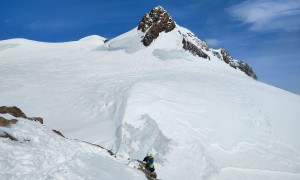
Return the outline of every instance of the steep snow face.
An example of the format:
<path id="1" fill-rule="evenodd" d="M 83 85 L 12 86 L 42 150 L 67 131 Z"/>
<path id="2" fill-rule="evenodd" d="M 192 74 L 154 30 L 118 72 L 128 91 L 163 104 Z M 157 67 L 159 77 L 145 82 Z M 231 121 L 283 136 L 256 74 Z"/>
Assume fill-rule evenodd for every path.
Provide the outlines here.
<path id="1" fill-rule="evenodd" d="M 260 83 L 241 79 L 237 82 L 224 78 L 217 72 L 207 72 L 203 74 L 189 71 L 185 69 L 163 78 L 148 82 L 138 83 L 132 88 L 131 95 L 127 102 L 126 112 L 123 120 L 126 124 L 123 129 L 124 133 L 123 141 L 126 145 L 130 144 L 134 149 L 134 153 L 125 148 L 126 153 L 141 159 L 144 152 L 151 151 L 157 153 L 157 160 L 163 165 L 156 170 L 162 175 L 164 171 L 171 172 L 162 179 L 184 179 L 192 175 L 193 179 L 209 179 L 215 176 L 216 179 L 230 179 L 232 173 L 239 178 L 246 177 L 250 179 L 256 177 L 260 179 L 295 179 L 299 178 L 300 163 L 299 158 L 299 142 L 296 137 L 299 132 L 290 125 L 299 127 L 297 116 L 299 108 L 299 98 L 295 95 L 287 97 L 284 92 L 274 89 L 270 91 L 269 87 Z M 146 133 L 148 128 L 152 130 L 147 140 L 136 138 L 135 132 L 142 129 Z M 154 126 L 142 119 L 146 115 L 158 125 Z M 128 124 L 134 125 L 136 129 L 127 129 Z M 156 138 L 152 143 L 145 143 L 150 138 Z M 157 135 L 156 130 L 161 131 L 163 135 Z M 278 97 L 273 99 L 274 93 Z M 283 106 L 289 104 L 288 108 Z"/>
<path id="2" fill-rule="evenodd" d="M 17 141 L 13 141 L 4 138 L 0 138 L 0 165 L 1 171 L 0 175 L 2 180 L 15 179 L 100 179 L 146 179 L 142 173 L 119 162 L 108 154 L 105 150 L 79 141 L 66 139 L 56 134 L 48 128 L 36 122 L 21 118 L 17 118 L 18 122 L 16 124 L 5 127 L 0 127 L 0 134 L 4 132 L 8 133 L 18 139 Z M 9 114 L 0 114 L 0 116 L 9 119 L 17 119 Z"/>

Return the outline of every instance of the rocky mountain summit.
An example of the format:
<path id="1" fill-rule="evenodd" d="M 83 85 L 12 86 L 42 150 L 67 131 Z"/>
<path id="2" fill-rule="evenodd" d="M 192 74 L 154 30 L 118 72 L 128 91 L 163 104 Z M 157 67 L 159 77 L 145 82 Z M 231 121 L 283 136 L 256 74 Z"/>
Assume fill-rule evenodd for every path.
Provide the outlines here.
<path id="1" fill-rule="evenodd" d="M 142 43 L 146 46 L 150 46 L 153 41 L 158 38 L 161 33 L 166 33 L 177 30 L 181 39 L 183 49 L 189 52 L 195 56 L 198 56 L 202 58 L 210 60 L 212 58 L 209 56 L 216 56 L 223 61 L 233 68 L 238 69 L 254 79 L 257 80 L 257 76 L 252 69 L 248 64 L 242 61 L 237 60 L 232 57 L 227 50 L 223 48 L 218 50 L 210 48 L 207 43 L 199 39 L 196 35 L 189 31 L 185 31 L 183 32 L 172 18 L 168 12 L 161 6 L 157 6 L 149 12 L 144 15 L 138 25 L 137 29 L 143 32 L 145 34 L 141 38 Z"/>
<path id="2" fill-rule="evenodd" d="M 142 41 L 145 46 L 149 46 L 153 41 L 153 40 L 157 38 L 161 32 L 166 32 L 166 33 L 171 31 L 176 27 L 175 23 L 172 18 L 165 9 L 160 6 L 157 6 L 148 13 L 144 15 L 138 26 L 138 30 L 140 30 L 145 33 L 145 35 Z"/>

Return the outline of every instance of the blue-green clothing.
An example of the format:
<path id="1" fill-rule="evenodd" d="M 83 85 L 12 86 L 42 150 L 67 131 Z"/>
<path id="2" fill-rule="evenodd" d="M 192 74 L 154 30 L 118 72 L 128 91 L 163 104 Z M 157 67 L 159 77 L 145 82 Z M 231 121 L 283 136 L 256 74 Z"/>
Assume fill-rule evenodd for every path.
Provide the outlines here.
<path id="1" fill-rule="evenodd" d="M 155 171 L 154 164 L 154 158 L 151 156 L 146 156 L 143 161 L 147 162 L 146 163 L 146 167 L 149 171 L 154 172 Z"/>

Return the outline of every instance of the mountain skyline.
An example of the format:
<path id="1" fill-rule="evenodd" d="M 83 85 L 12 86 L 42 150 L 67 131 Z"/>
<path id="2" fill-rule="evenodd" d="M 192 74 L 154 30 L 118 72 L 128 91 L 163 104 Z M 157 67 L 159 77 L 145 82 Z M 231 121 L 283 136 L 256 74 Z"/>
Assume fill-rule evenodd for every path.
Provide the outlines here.
<path id="1" fill-rule="evenodd" d="M 226 2 L 218 1 L 211 2 L 206 0 L 200 1 L 192 1 L 194 0 L 172 2 L 166 1 L 136 2 L 110 1 L 91 1 L 87 2 L 79 1 L 73 1 L 71 4 L 66 1 L 21 1 L 16 0 L 7 2 L 0 2 L 0 14 L 2 22 L 0 22 L 0 40 L 15 38 L 25 38 L 39 41 L 54 42 L 60 42 L 76 40 L 89 35 L 96 34 L 110 39 L 119 35 L 137 26 L 143 15 L 155 6 L 160 5 L 166 9 L 177 23 L 191 30 L 201 39 L 205 41 L 214 48 L 219 48 L 223 47 L 229 50 L 233 57 L 248 63 L 258 75 L 258 80 L 300 95 L 300 83 L 298 79 L 300 75 L 298 58 L 299 54 L 298 50 L 300 47 L 299 24 L 297 20 L 299 16 L 299 2 L 292 0 L 284 1 L 268 1 L 270 0 L 258 1 L 254 0 L 250 1 L 231 0 Z"/>

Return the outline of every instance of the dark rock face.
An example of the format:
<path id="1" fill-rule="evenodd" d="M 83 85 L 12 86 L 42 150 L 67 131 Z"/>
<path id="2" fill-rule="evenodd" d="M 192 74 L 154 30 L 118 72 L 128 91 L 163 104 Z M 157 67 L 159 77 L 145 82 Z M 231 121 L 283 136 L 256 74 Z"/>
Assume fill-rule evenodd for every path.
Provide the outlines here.
<path id="1" fill-rule="evenodd" d="M 3 114 L 7 113 L 15 117 L 18 117 L 27 118 L 27 117 L 20 109 L 15 106 L 11 107 L 1 106 L 0 109 L 0 113 Z"/>
<path id="2" fill-rule="evenodd" d="M 52 131 L 58 135 L 64 138 L 66 138 L 60 131 L 53 129 Z"/>
<path id="3" fill-rule="evenodd" d="M 256 75 L 253 71 L 251 67 L 246 63 L 245 63 L 242 61 L 238 61 L 233 59 L 228 52 L 229 51 L 226 51 L 223 47 L 221 50 L 221 54 L 224 61 L 232 67 L 236 69 L 237 68 L 239 69 L 249 76 L 256 80 L 258 79 Z"/>
<path id="4" fill-rule="evenodd" d="M 220 60 L 221 58 L 221 56 L 219 52 L 213 51 L 212 51 L 214 56 L 217 56 Z"/>
<path id="5" fill-rule="evenodd" d="M 15 124 L 19 121 L 15 119 L 9 120 L 8 120 L 0 116 L 0 126 L 7 126 L 13 124 Z"/>
<path id="6" fill-rule="evenodd" d="M 196 44 L 196 47 L 198 47 L 203 50 L 209 51 L 209 47 L 208 44 L 203 41 L 200 40 L 194 33 L 190 32 L 183 33 L 180 31 L 178 31 L 181 36 L 182 34 L 182 36 L 185 40 L 190 42 L 191 43 L 190 41 L 192 41 L 195 46 Z M 188 39 L 190 40 L 187 40 Z"/>
<path id="7" fill-rule="evenodd" d="M 224 61 L 228 64 L 232 61 L 233 61 L 233 59 L 228 52 L 227 50 L 226 52 L 226 50 L 222 48 L 221 51 L 222 56 Z"/>
<path id="8" fill-rule="evenodd" d="M 192 53 L 193 55 L 197 55 L 198 56 L 206 59 L 210 59 L 206 53 L 205 53 L 199 48 L 195 45 L 184 38 L 183 39 L 182 44 L 183 42 L 183 48 L 188 51 Z"/>
<path id="9" fill-rule="evenodd" d="M 256 74 L 254 73 L 252 69 L 248 64 L 241 61 L 240 60 L 240 65 L 238 67 L 240 70 L 244 72 L 249 76 L 256 80 L 258 79 Z"/>
<path id="10" fill-rule="evenodd" d="M 7 113 L 15 117 L 20 117 L 33 121 L 37 121 L 41 123 L 42 125 L 43 123 L 43 118 L 39 117 L 27 117 L 22 111 L 22 110 L 15 106 L 9 107 L 5 106 L 1 106 L 0 109 L 0 114 L 5 114 Z"/>
<path id="11" fill-rule="evenodd" d="M 158 34 L 164 31 L 164 32 L 168 32 L 172 31 L 175 27 L 176 26 L 174 21 L 173 21 L 171 16 L 162 7 L 158 6 L 145 15 L 143 17 L 138 26 L 138 30 L 140 30 L 145 33 L 145 36 L 144 36 L 142 41 L 145 46 L 149 46 L 153 41 L 155 39 L 160 35 Z"/>

